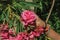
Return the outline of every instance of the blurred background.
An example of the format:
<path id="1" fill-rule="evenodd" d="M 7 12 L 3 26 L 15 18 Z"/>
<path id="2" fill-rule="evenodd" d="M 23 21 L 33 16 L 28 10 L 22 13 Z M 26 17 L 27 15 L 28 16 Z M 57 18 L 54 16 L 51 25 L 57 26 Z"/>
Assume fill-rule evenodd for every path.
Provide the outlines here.
<path id="1" fill-rule="evenodd" d="M 10 28 L 13 26 L 19 26 L 15 28 L 17 28 L 16 32 L 17 30 L 17 33 L 21 31 L 24 31 L 22 25 L 19 21 L 19 17 L 22 11 L 25 10 L 31 10 L 35 12 L 41 19 L 45 21 L 47 17 L 52 4 L 52 1 L 54 0 L 0 0 L 0 23 L 7 23 L 8 22 Z M 50 27 L 56 31 L 56 32 L 60 34 L 60 0 L 55 0 L 55 4 L 53 9 L 52 12 L 52 13 L 50 17 L 48 23 L 52 26 Z M 17 21 L 18 21 L 18 22 L 17 23 Z"/>

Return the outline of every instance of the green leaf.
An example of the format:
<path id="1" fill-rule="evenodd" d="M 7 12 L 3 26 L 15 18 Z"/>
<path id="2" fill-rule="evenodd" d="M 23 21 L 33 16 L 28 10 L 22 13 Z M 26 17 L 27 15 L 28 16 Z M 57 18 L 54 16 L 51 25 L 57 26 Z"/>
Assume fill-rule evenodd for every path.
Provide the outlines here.
<path id="1" fill-rule="evenodd" d="M 36 7 L 41 9 L 42 11 L 42 3 L 38 3 L 28 2 L 22 2 L 21 0 L 21 2 L 13 4 L 14 7 L 21 9 L 21 8 L 24 9 L 32 9 L 29 7 Z"/>
<path id="2" fill-rule="evenodd" d="M 42 2 L 40 2 L 40 6 L 41 12 L 43 11 L 43 7 Z"/>
<path id="3" fill-rule="evenodd" d="M 56 26 L 57 31 L 60 27 L 60 25 L 57 21 Z"/>
<path id="4" fill-rule="evenodd" d="M 6 13 L 4 12 L 3 11 L 0 17 L 0 20 L 4 20 L 5 16 L 4 14 Z"/>
<path id="5" fill-rule="evenodd" d="M 0 7 L 2 7 L 2 4 L 0 4 Z"/>
<path id="6" fill-rule="evenodd" d="M 0 20 L 3 20 L 4 19 L 4 15 L 3 14 L 0 16 Z"/>
<path id="7" fill-rule="evenodd" d="M 16 33 L 23 32 L 24 31 L 22 23 L 18 20 L 16 22 L 17 26 L 16 24 Z"/>
<path id="8" fill-rule="evenodd" d="M 16 26 L 16 32 L 18 35 L 19 31 L 19 26 Z"/>
<path id="9" fill-rule="evenodd" d="M 5 14 L 5 18 L 8 23 L 9 17 L 9 13 L 10 13 L 8 9 Z"/>
<path id="10" fill-rule="evenodd" d="M 19 2 L 20 5 L 28 6 L 39 7 L 41 6 L 37 3 L 29 2 Z"/>
<path id="11" fill-rule="evenodd" d="M 9 28 L 12 28 L 13 24 L 13 20 L 9 20 L 8 24 L 9 22 Z"/>
<path id="12" fill-rule="evenodd" d="M 21 31 L 20 22 L 17 22 L 16 29 L 16 33 L 22 32 Z"/>

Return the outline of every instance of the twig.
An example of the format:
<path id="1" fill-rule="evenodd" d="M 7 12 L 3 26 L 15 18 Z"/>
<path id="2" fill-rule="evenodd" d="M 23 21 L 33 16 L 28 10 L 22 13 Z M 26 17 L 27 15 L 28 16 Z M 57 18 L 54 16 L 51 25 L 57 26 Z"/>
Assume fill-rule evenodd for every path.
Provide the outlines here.
<path id="1" fill-rule="evenodd" d="M 47 23 L 51 14 L 52 11 L 55 3 L 55 0 L 53 0 L 50 10 L 46 19 L 44 29 L 45 30 L 47 26 Z M 45 34 L 42 39 L 43 40 L 45 40 L 46 36 L 45 38 L 46 34 L 44 30 L 44 34 Z"/>
<path id="2" fill-rule="evenodd" d="M 55 3 L 55 0 L 53 0 L 50 10 L 47 17 L 45 23 L 46 21 L 46 25 L 48 21 L 52 11 Z"/>

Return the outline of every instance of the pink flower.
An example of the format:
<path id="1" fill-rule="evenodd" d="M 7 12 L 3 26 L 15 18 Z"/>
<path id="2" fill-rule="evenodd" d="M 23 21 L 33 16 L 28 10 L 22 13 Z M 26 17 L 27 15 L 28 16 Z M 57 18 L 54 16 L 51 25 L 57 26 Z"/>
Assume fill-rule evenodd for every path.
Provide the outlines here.
<path id="1" fill-rule="evenodd" d="M 29 35 L 29 38 L 34 38 L 34 33 L 32 31 Z"/>
<path id="2" fill-rule="evenodd" d="M 8 39 L 1 39 L 4 40 L 10 40 Z"/>
<path id="3" fill-rule="evenodd" d="M 9 29 L 9 34 L 14 34 L 15 32 L 11 29 Z"/>
<path id="4" fill-rule="evenodd" d="M 30 34 L 33 35 L 33 37 L 39 37 L 40 36 L 40 33 L 36 31 L 32 31 Z M 32 36 L 31 36 L 32 37 Z"/>
<path id="5" fill-rule="evenodd" d="M 2 24 L 2 29 L 0 30 L 4 30 L 2 31 L 7 30 L 8 30 L 8 24 Z"/>
<path id="6" fill-rule="evenodd" d="M 38 27 L 34 30 L 35 32 L 41 34 L 39 35 L 43 34 L 44 30 L 43 27 L 39 27 L 41 26 Z"/>
<path id="7" fill-rule="evenodd" d="M 23 37 L 21 35 L 17 35 L 16 38 L 18 40 L 23 40 Z"/>
<path id="8" fill-rule="evenodd" d="M 35 37 L 39 37 L 40 35 L 40 33 L 36 31 L 35 33 Z"/>
<path id="9" fill-rule="evenodd" d="M 8 37 L 8 25 L 6 24 L 1 24 L 1 28 L 2 26 L 0 34 L 2 39 L 7 39 Z"/>
<path id="10" fill-rule="evenodd" d="M 3 31 L 0 35 L 1 35 L 2 39 L 7 39 L 8 37 L 8 33 L 4 32 Z"/>
<path id="11" fill-rule="evenodd" d="M 44 30 L 42 26 L 41 28 L 39 25 L 38 29 L 41 35 L 42 33 L 43 35 Z"/>
<path id="12" fill-rule="evenodd" d="M 2 26 L 4 26 L 4 29 L 8 29 L 8 25 L 6 24 Z"/>
<path id="13" fill-rule="evenodd" d="M 9 40 L 16 40 L 16 38 L 11 36 L 9 36 Z"/>
<path id="14" fill-rule="evenodd" d="M 20 32 L 17 36 L 17 38 L 15 39 L 20 40 L 28 40 L 29 39 L 27 35 L 29 35 L 25 32 Z"/>
<path id="15" fill-rule="evenodd" d="M 32 23 L 36 20 L 36 16 L 34 12 L 32 11 L 26 10 L 22 12 L 21 17 L 22 18 L 22 22 L 24 25 L 28 25 L 29 23 L 32 24 L 34 24 Z"/>

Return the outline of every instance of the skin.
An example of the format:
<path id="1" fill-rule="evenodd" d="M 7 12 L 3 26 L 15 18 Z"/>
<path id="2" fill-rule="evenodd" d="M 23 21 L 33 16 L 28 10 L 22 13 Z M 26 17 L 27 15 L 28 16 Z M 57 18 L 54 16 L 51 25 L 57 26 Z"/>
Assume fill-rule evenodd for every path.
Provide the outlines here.
<path id="1" fill-rule="evenodd" d="M 50 29 L 47 35 L 49 37 L 53 40 L 60 40 L 60 35 L 54 31 L 54 30 L 50 28 Z M 36 21 L 36 26 L 43 26 L 41 27 L 45 26 L 45 24 L 43 20 L 42 20 L 36 15 L 37 20 Z M 47 25 L 48 29 L 50 26 L 48 23 Z"/>

